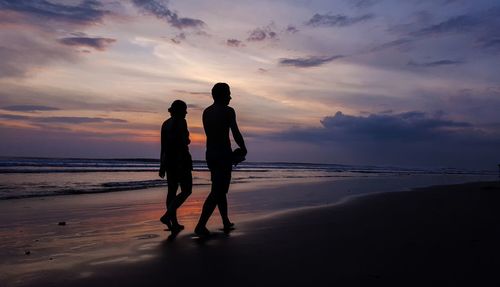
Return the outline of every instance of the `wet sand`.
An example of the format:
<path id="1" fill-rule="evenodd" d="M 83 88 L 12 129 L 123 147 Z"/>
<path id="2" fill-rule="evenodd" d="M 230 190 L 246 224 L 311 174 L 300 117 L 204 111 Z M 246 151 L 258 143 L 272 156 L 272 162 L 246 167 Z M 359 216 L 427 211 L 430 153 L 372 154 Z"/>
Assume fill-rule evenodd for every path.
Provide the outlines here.
<path id="1" fill-rule="evenodd" d="M 500 279 L 497 275 L 500 263 L 500 182 L 491 182 L 435 187 L 406 192 L 372 194 L 357 197 L 337 205 L 304 209 L 239 224 L 237 229 L 229 234 L 218 232 L 210 238 L 202 240 L 193 236 L 188 229 L 172 241 L 164 237 L 140 238 L 144 243 L 137 244 L 120 256 L 111 256 L 85 260 L 85 254 L 81 254 L 82 259 L 75 264 L 41 272 L 26 273 L 20 277 L 7 277 L 6 286 L 161 286 L 165 285 L 190 286 L 335 286 L 499 286 Z M 92 240 L 100 240 L 98 232 Z"/>

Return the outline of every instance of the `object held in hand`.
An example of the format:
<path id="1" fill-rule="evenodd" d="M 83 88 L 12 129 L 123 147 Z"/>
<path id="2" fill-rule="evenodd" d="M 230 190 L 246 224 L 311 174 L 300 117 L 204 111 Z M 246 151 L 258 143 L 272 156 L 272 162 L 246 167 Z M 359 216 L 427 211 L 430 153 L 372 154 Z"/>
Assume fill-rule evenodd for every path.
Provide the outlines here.
<path id="1" fill-rule="evenodd" d="M 232 164 L 235 166 L 242 162 L 246 160 L 245 155 L 246 157 L 246 151 L 240 148 L 236 148 L 232 153 Z"/>

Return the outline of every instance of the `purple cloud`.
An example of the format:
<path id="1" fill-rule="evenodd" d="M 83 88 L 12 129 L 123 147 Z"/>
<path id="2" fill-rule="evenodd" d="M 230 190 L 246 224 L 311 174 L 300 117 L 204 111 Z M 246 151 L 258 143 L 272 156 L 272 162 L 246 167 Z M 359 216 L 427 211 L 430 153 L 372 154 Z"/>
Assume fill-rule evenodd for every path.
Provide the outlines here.
<path id="1" fill-rule="evenodd" d="M 85 47 L 92 48 L 99 51 L 103 51 L 107 49 L 112 43 L 116 42 L 116 39 L 109 38 L 95 37 L 69 37 L 67 38 L 58 39 L 60 43 L 69 46 Z"/>
<path id="2" fill-rule="evenodd" d="M 47 20 L 56 21 L 60 21 L 79 24 L 90 24 L 100 22 L 104 16 L 111 12 L 102 9 L 102 4 L 98 1 L 90 0 L 86 0 L 77 5 L 69 5 L 42 0 L 5 0 L 0 2 L 0 9 L 20 13 Z"/>
<path id="3" fill-rule="evenodd" d="M 290 25 L 284 30 L 288 33 L 293 34 L 294 34 L 300 31 L 294 26 Z"/>
<path id="4" fill-rule="evenodd" d="M 76 57 L 72 51 L 63 48 L 59 45 L 21 33 L 9 32 L 3 34 L 2 40 L 0 43 L 0 60 L 0 78 L 19 77 L 25 77 L 30 75 L 32 68 L 44 66 L 54 61 L 59 60 L 72 61 Z"/>
<path id="5" fill-rule="evenodd" d="M 153 15 L 160 19 L 164 20 L 168 23 L 174 27 L 179 29 L 190 28 L 201 28 L 206 25 L 202 20 L 184 17 L 180 17 L 177 13 L 169 9 L 165 4 L 160 1 L 156 0 L 132 0 L 133 4 L 140 9 L 145 12 Z"/>
<path id="6" fill-rule="evenodd" d="M 381 1 L 382 0 L 349 0 L 348 2 L 352 5 L 357 8 L 367 8 L 373 6 Z"/>
<path id="7" fill-rule="evenodd" d="M 78 45 L 100 50 L 104 49 L 110 43 L 110 39 L 102 38 L 91 38 L 84 36 L 77 36 L 71 38 L 59 39 L 61 31 L 70 31 L 76 28 L 81 29 L 102 22 L 105 17 L 116 13 L 106 9 L 100 1 L 88 0 L 78 1 L 21 0 L 17 1 L 2 0 L 0 4 L 0 22 L 2 26 L 2 40 L 0 44 L 0 78 L 29 76 L 40 67 L 45 67 L 53 62 L 60 61 L 66 61 L 75 62 L 79 56 L 76 51 L 62 47 L 61 43 L 68 45 Z M 119 3 L 115 2 L 112 4 L 107 2 L 106 7 L 119 7 Z M 26 30 L 26 26 L 31 27 Z"/>
<path id="8" fill-rule="evenodd" d="M 500 51 L 500 35 L 496 36 L 492 36 L 492 38 L 481 38 L 476 41 L 476 43 L 478 43 L 480 47 L 487 49 L 496 49 Z"/>
<path id="9" fill-rule="evenodd" d="M 412 35 L 417 36 L 434 35 L 453 32 L 465 32 L 477 26 L 482 24 L 484 20 L 473 15 L 466 14 L 452 17 L 447 20 L 441 22 L 421 29 L 417 31 L 412 33 Z"/>
<path id="10" fill-rule="evenodd" d="M 249 36 L 246 41 L 252 42 L 263 41 L 267 39 L 276 39 L 278 35 L 274 30 L 274 25 L 272 22 L 270 25 L 263 27 L 257 28 L 249 32 Z"/>
<path id="11" fill-rule="evenodd" d="M 344 57 L 343 55 L 336 55 L 328 57 L 314 56 L 302 58 L 283 58 L 278 61 L 282 65 L 300 67 L 312 67 L 319 66 L 324 64 Z"/>
<path id="12" fill-rule="evenodd" d="M 1 108 L 4 110 L 20 112 L 27 112 L 46 111 L 52 111 L 59 110 L 59 108 L 52 107 L 48 106 L 38 105 L 14 105 L 10 106 L 6 106 Z"/>
<path id="13" fill-rule="evenodd" d="M 416 166 L 420 165 L 449 166 L 478 166 L 493 165 L 498 158 L 492 157 L 497 152 L 500 141 L 500 135 L 499 130 L 491 131 L 492 124 L 488 128 L 477 126 L 469 122 L 447 119 L 443 111 L 432 114 L 418 111 L 398 113 L 387 112 L 362 116 L 347 115 L 339 112 L 332 116 L 325 117 L 321 122 L 322 126 L 315 128 L 293 128 L 278 134 L 269 135 L 270 139 L 289 143 L 294 142 L 323 147 L 323 157 L 329 157 L 333 159 L 345 158 L 352 162 L 365 163 L 409 165 Z"/>
<path id="14" fill-rule="evenodd" d="M 430 38 L 453 34 L 458 35 L 466 35 L 472 38 L 479 48 L 488 49 L 494 52 L 500 51 L 500 49 L 494 49 L 500 45 L 500 34 L 497 28 L 500 24 L 500 6 L 493 6 L 488 9 L 466 13 L 449 17 L 448 19 L 442 20 L 434 24 L 427 24 L 428 18 L 423 26 L 422 23 L 415 23 L 403 25 L 401 26 L 408 27 L 418 26 L 411 31 L 408 31 L 400 38 L 380 45 L 372 49 L 372 51 L 378 51 L 389 48 L 403 46 Z M 465 41 L 471 41 L 470 38 Z"/>
<path id="15" fill-rule="evenodd" d="M 433 67 L 444 66 L 456 65 L 464 63 L 463 61 L 452 60 L 448 60 L 444 59 L 444 60 L 433 61 L 429 62 L 420 62 L 422 63 L 412 61 L 408 62 L 407 66 L 418 67 L 429 68 Z"/>
<path id="16" fill-rule="evenodd" d="M 320 14 L 316 13 L 310 20 L 306 22 L 306 25 L 317 27 L 321 26 L 332 27 L 343 27 L 370 20 L 374 18 L 374 15 L 370 14 L 367 14 L 355 17 L 351 17 L 344 15 L 339 14 L 335 15 L 327 14 Z"/>
<path id="17" fill-rule="evenodd" d="M 184 40 L 186 39 L 186 35 L 184 32 L 180 33 L 176 35 L 174 35 L 176 36 L 170 39 L 173 43 L 178 44 L 179 44 Z"/>
<path id="18" fill-rule="evenodd" d="M 49 117 L 37 117 L 16 115 L 6 114 L 0 114 L 0 118 L 11 120 L 23 120 L 28 121 L 34 123 L 53 123 L 74 124 L 97 123 L 103 123 L 107 122 L 112 123 L 127 123 L 127 121 L 122 119 L 111 118 L 91 117 L 67 117 L 63 116 Z"/>
<path id="19" fill-rule="evenodd" d="M 243 45 L 242 41 L 235 39 L 229 39 L 226 41 L 226 45 L 232 47 L 242 47 Z"/>

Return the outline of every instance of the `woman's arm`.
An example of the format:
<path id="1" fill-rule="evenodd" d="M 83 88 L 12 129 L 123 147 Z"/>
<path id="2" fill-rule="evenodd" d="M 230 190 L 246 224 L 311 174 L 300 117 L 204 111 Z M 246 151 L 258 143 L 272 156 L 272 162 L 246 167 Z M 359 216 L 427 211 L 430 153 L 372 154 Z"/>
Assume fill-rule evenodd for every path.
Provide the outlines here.
<path id="1" fill-rule="evenodd" d="M 190 140 L 189 135 L 189 131 L 187 126 L 187 122 L 184 118 L 183 122 L 182 131 L 182 138 L 183 142 L 185 145 L 189 145 L 191 141 Z"/>
<path id="2" fill-rule="evenodd" d="M 160 164 L 159 175 L 162 179 L 163 178 L 165 177 L 166 167 L 166 140 L 165 127 L 165 123 L 163 123 L 160 134 L 161 134 L 161 139 L 160 158 Z"/>

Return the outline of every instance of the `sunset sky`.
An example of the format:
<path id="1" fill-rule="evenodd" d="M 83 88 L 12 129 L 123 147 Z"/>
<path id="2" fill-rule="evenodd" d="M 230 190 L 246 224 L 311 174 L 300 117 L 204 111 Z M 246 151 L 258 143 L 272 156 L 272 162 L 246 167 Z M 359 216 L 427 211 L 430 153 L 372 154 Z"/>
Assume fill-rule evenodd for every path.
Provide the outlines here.
<path id="1" fill-rule="evenodd" d="M 159 128 L 168 115 L 167 109 L 173 100 L 182 99 L 189 105 L 187 118 L 192 141 L 190 148 L 195 159 L 204 159 L 204 139 L 200 113 L 212 102 L 210 91 L 215 82 L 226 82 L 230 85 L 238 122 L 249 149 L 248 160 L 415 166 L 439 166 L 495 169 L 500 159 L 500 2 L 492 0 L 406 0 L 251 1 L 73 0 L 0 0 L 0 156 L 117 157 L 159 157 Z"/>

